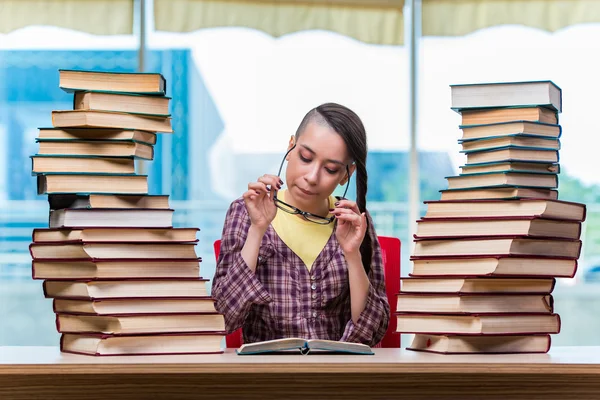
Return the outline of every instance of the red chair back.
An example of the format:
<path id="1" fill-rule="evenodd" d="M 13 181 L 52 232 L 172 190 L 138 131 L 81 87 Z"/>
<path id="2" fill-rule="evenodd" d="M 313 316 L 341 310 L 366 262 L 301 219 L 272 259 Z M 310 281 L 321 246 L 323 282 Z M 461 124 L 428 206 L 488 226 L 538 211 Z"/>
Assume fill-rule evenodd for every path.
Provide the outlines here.
<path id="1" fill-rule="evenodd" d="M 395 316 L 397 301 L 396 295 L 400 292 L 400 257 L 401 243 L 398 238 L 379 236 L 377 237 L 381 247 L 385 278 L 386 282 L 386 293 L 390 308 L 391 314 L 388 328 L 381 342 L 373 347 L 380 348 L 400 348 L 400 334 L 396 333 L 397 320 Z M 243 343 L 242 329 L 240 328 L 226 336 L 226 346 L 229 348 L 239 348 Z M 215 258 L 218 260 L 220 249 L 220 240 L 214 241 L 214 248 Z"/>

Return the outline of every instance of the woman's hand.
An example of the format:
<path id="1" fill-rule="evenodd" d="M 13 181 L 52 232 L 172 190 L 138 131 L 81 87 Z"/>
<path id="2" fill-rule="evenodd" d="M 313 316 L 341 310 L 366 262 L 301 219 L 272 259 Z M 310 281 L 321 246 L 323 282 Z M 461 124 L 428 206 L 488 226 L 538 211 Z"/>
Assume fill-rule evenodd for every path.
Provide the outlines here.
<path id="1" fill-rule="evenodd" d="M 266 230 L 275 217 L 277 208 L 274 203 L 273 197 L 277 190 L 281 189 L 282 182 L 278 176 L 266 174 L 259 178 L 257 182 L 252 182 L 248 184 L 248 191 L 243 194 L 243 199 L 251 221 L 251 224 L 257 228 L 266 231 Z"/>
<path id="2" fill-rule="evenodd" d="M 360 213 L 356 203 L 349 200 L 341 200 L 336 203 L 336 207 L 332 212 L 337 219 L 336 236 L 345 255 L 360 254 L 360 247 L 365 235 L 367 227 L 367 222 L 365 213 Z"/>

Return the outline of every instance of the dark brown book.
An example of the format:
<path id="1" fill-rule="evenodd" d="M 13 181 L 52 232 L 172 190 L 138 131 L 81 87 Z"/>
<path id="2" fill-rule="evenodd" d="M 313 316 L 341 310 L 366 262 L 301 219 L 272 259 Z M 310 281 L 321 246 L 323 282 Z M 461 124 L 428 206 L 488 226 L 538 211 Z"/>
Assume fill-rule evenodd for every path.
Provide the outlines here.
<path id="1" fill-rule="evenodd" d="M 493 294 L 514 294 L 518 293 L 523 294 L 549 294 L 553 291 L 556 280 L 553 278 L 516 278 L 484 277 L 467 278 L 447 277 L 426 277 L 422 278 L 412 277 L 401 278 L 401 293 L 437 293 L 460 294 L 472 294 L 476 293 Z"/>
<path id="2" fill-rule="evenodd" d="M 196 243 L 155 242 L 151 243 L 94 242 L 58 242 L 54 243 L 33 243 L 28 246 L 33 260 L 92 260 L 115 259 L 125 260 L 130 259 L 138 260 L 141 259 L 192 259 L 197 257 L 195 250 Z"/>
<path id="3" fill-rule="evenodd" d="M 217 312 L 214 306 L 214 299 L 207 297 L 202 298 L 132 298 L 110 299 L 95 300 L 77 299 L 53 299 L 53 311 L 56 313 L 62 313 L 82 315 L 135 315 L 142 314 L 146 315 L 155 314 L 183 314 L 206 313 L 215 313 Z"/>
<path id="4" fill-rule="evenodd" d="M 88 174 L 68 173 L 47 173 L 46 175 L 37 175 L 37 186 L 39 195 L 46 194 L 63 194 L 67 193 L 72 194 L 82 193 L 91 194 L 103 193 L 117 195 L 126 195 L 130 194 L 143 195 L 147 194 L 148 190 L 147 175 L 98 174 L 86 173 Z"/>

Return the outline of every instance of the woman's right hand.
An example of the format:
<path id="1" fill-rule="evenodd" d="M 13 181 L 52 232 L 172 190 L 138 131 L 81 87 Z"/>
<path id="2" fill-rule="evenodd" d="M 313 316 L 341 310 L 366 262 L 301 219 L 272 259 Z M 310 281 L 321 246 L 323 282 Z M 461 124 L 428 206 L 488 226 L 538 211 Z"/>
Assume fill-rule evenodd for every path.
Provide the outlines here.
<path id="1" fill-rule="evenodd" d="M 281 189 L 282 182 L 278 176 L 266 174 L 259 178 L 257 182 L 252 182 L 248 184 L 248 191 L 243 194 L 243 199 L 251 221 L 252 225 L 265 231 L 271 223 L 275 217 L 277 210 L 274 202 L 273 197 L 277 190 Z"/>

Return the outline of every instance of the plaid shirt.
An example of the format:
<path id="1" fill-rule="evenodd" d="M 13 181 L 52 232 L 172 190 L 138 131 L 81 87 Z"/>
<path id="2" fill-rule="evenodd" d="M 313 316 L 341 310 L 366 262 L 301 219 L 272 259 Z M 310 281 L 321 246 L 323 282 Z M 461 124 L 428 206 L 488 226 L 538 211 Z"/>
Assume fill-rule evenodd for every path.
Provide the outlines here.
<path id="1" fill-rule="evenodd" d="M 240 255 L 250 227 L 250 221 L 243 199 L 238 199 L 231 204 L 227 213 L 223 230 L 220 252 L 211 290 L 217 310 L 224 315 L 227 332 L 231 332 L 243 326 L 244 343 L 248 343 L 290 337 L 358 342 L 373 346 L 384 337 L 390 317 L 390 308 L 386 297 L 381 250 L 369 215 L 370 230 L 374 252 L 369 276 L 370 283 L 366 305 L 355 325 L 351 318 L 350 288 L 346 262 L 334 233 L 315 261 L 310 273 L 299 257 L 278 237 L 271 225 L 266 232 L 260 247 L 256 272 L 252 272 Z"/>

